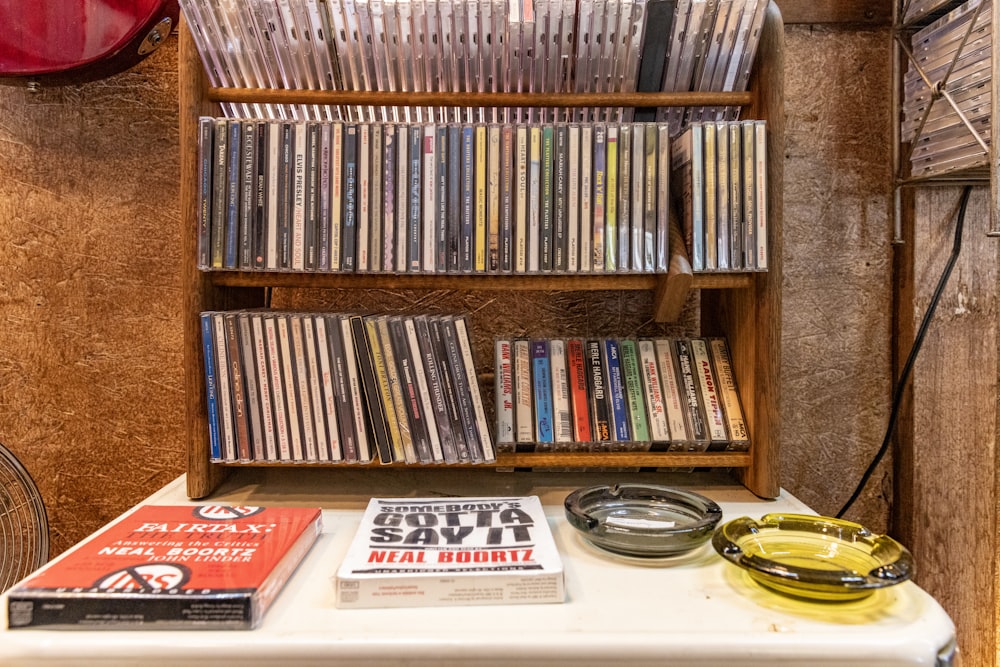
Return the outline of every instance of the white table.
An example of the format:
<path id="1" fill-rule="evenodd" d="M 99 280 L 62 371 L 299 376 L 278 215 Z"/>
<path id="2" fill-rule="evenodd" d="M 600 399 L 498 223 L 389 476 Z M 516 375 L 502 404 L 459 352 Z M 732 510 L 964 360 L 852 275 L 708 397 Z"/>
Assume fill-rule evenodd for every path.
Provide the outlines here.
<path id="1" fill-rule="evenodd" d="M 708 545 L 688 556 L 652 563 L 608 555 L 580 539 L 564 518 L 562 500 L 574 488 L 604 481 L 644 479 L 664 482 L 664 477 L 605 474 L 475 473 L 460 481 L 433 471 L 307 471 L 265 469 L 243 472 L 203 504 L 303 505 L 324 507 L 324 532 L 255 631 L 106 631 L 6 630 L 6 599 L 2 600 L 3 629 L 0 638 L 0 665 L 312 665 L 434 665 L 472 663 L 476 665 L 593 665 L 656 664 L 729 667 L 863 665 L 867 667 L 948 664 L 937 657 L 953 643 L 954 625 L 936 601 L 911 581 L 879 592 L 862 601 L 835 604 L 807 603 L 780 596 L 756 585 L 741 570 L 721 559 Z M 352 610 L 335 609 L 332 577 L 353 535 L 364 506 L 371 496 L 481 495 L 485 493 L 541 496 L 565 567 L 567 598 L 564 604 Z M 721 504 L 725 521 L 743 515 L 758 517 L 767 512 L 813 512 L 789 494 L 768 502 L 725 480 L 682 475 L 675 479 Z M 188 504 L 183 476 L 150 497 L 147 503 Z"/>

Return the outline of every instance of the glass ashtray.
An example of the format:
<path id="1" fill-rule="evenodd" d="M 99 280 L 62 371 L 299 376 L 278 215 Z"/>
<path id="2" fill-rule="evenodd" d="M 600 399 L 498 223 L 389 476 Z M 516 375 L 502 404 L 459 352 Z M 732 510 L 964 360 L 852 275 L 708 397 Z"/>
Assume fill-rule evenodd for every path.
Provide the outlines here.
<path id="1" fill-rule="evenodd" d="M 722 525 L 712 538 L 713 547 L 723 558 L 742 568 L 758 583 L 774 591 L 793 597 L 824 601 L 849 601 L 867 597 L 879 589 L 910 580 L 914 567 L 912 556 L 906 548 L 888 536 L 875 534 L 859 524 L 829 517 L 792 514 L 766 514 L 759 521 L 748 517 L 737 518 Z"/>
<path id="2" fill-rule="evenodd" d="M 656 558 L 679 555 L 693 550 L 709 541 L 722 515 L 721 509 L 714 501 L 694 493 L 661 486 L 637 484 L 616 484 L 578 489 L 566 497 L 564 503 L 567 520 L 592 544 L 608 551 L 629 556 Z"/>

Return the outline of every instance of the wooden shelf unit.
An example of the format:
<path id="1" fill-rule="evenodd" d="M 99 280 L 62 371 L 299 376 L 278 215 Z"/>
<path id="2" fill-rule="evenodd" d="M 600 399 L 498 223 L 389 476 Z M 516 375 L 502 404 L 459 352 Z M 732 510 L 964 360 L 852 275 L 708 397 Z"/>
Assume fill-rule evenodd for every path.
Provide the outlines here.
<path id="1" fill-rule="evenodd" d="M 179 34 L 179 95 L 181 170 L 181 214 L 185 397 L 186 405 L 187 493 L 192 498 L 207 498 L 234 469 L 276 465 L 271 463 L 223 464 L 211 463 L 199 314 L 204 311 L 264 307 L 269 287 L 368 289 L 450 289 L 523 291 L 544 290 L 653 290 L 653 320 L 672 321 L 695 289 L 701 297 L 701 334 L 727 336 L 752 444 L 746 453 L 651 453 L 617 452 L 498 454 L 495 466 L 432 465 L 427 468 L 617 467 L 672 468 L 696 467 L 727 468 L 751 491 L 761 497 L 776 497 L 780 491 L 778 464 L 780 383 L 781 241 L 784 136 L 783 79 L 783 23 L 777 6 L 771 1 L 764 21 L 749 93 L 612 93 L 579 95 L 398 93 L 228 89 L 210 88 L 191 34 L 182 22 Z M 629 275 L 444 275 L 338 274 L 217 271 L 200 271 L 197 266 L 198 117 L 219 115 L 219 103 L 234 101 L 328 104 L 377 104 L 381 106 L 471 105 L 482 106 L 743 106 L 744 117 L 768 120 L 769 271 L 761 273 L 692 273 L 680 240 L 671 243 L 670 272 L 663 274 Z M 309 468 L 348 467 L 341 464 L 310 464 L 297 466 L 307 475 Z M 372 463 L 372 468 L 402 468 Z"/>

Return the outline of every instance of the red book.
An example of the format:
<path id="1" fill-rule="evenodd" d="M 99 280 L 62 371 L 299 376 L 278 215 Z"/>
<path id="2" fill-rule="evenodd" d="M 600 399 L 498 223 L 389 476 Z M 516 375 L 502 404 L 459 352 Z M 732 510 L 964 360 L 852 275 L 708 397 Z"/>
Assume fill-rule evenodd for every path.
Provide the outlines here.
<path id="1" fill-rule="evenodd" d="M 8 624 L 10 628 L 145 629 L 250 629 L 255 627 L 321 532 L 321 510 L 314 508 L 272 508 L 241 506 L 171 506 L 143 505 L 91 536 L 8 591 Z"/>

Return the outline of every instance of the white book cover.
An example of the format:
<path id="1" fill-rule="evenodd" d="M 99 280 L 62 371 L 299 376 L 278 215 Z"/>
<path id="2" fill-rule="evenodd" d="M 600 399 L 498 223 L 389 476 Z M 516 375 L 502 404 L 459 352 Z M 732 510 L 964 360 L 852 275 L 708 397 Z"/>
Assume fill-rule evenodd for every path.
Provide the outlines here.
<path id="1" fill-rule="evenodd" d="M 337 608 L 371 608 L 543 603 L 560 603 L 565 601 L 564 569 L 538 496 L 517 497 L 427 498 L 371 498 L 351 545 L 334 579 Z"/>

